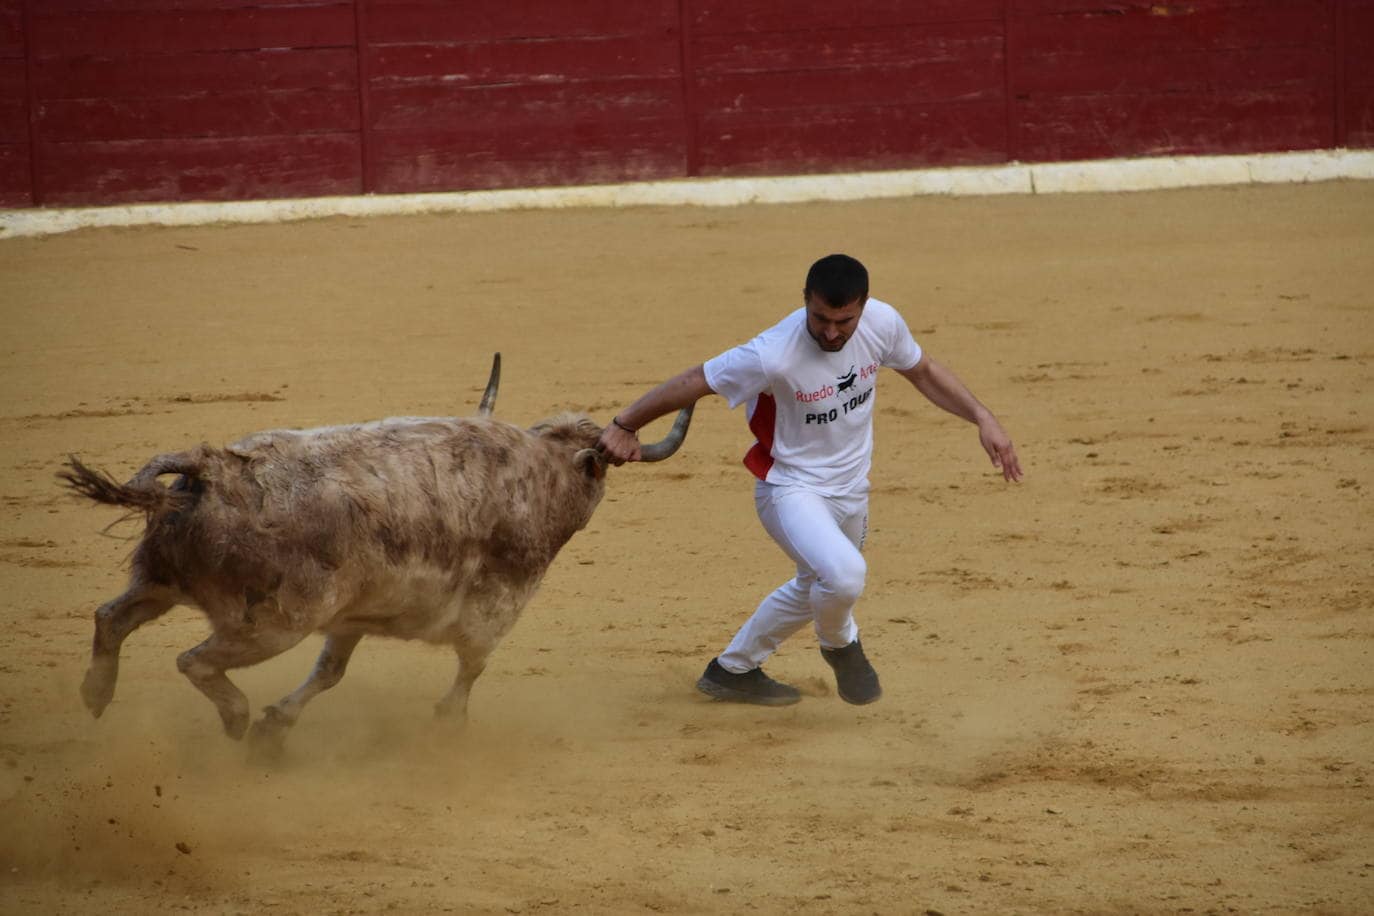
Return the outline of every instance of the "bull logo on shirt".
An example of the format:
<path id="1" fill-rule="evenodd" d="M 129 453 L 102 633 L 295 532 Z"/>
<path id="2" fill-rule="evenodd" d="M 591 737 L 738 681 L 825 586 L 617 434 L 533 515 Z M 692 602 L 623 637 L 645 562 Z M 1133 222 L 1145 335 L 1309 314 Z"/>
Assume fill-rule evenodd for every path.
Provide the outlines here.
<path id="1" fill-rule="evenodd" d="M 869 387 L 861 392 L 848 397 L 837 406 L 827 410 L 823 409 L 805 415 L 804 421 L 806 425 L 822 425 L 837 421 L 841 416 L 857 410 L 869 401 L 875 388 Z M 855 382 L 856 376 L 852 369 L 849 374 L 838 378 L 837 393 L 849 392 Z"/>

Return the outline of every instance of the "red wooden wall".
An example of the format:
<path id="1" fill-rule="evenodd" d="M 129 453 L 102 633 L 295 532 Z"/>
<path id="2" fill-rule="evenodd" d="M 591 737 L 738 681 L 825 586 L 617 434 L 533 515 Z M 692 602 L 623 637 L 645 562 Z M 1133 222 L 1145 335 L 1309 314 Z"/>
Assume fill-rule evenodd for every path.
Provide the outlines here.
<path id="1" fill-rule="evenodd" d="M 615 181 L 681 176 L 686 130 L 683 114 L 678 0 L 363 0 L 359 25 L 364 36 L 366 189 L 391 192 Z"/>
<path id="2" fill-rule="evenodd" d="M 1374 146 L 1374 0 L 705 0 L 0 0 L 0 206 L 69 205 L 161 200 L 212 200 L 587 183 L 701 175 L 775 174 L 959 164 Z"/>
<path id="3" fill-rule="evenodd" d="M 1335 36 L 1342 5 L 1310 0 L 1183 0 L 1109 4 L 1110 9 L 1084 11 L 1082 0 L 1015 0 L 1017 14 L 1011 21 L 1010 45 L 1025 52 L 1013 56 L 1010 70 L 1012 143 L 1020 159 L 1031 161 L 1162 154 L 1289 150 L 1337 146 L 1335 119 Z"/>
<path id="4" fill-rule="evenodd" d="M 30 154 L 23 7 L 23 0 L 0 0 L 0 206 L 22 206 L 32 204 Z"/>
<path id="5" fill-rule="evenodd" d="M 360 131 L 355 16 L 352 0 L 21 0 L 27 9 L 25 27 L 32 182 L 35 202 L 43 204 L 109 203 L 144 200 L 221 199 L 355 193 L 361 188 L 358 150 Z"/>
<path id="6" fill-rule="evenodd" d="M 689 0 L 685 5 L 687 85 L 693 141 L 690 158 L 691 173 L 710 175 L 803 172 L 1006 161 L 1004 0 L 789 0 L 745 4 L 734 0 Z"/>
<path id="7" fill-rule="evenodd" d="M 1338 86 L 1337 135 L 1340 145 L 1365 149 L 1374 148 L 1374 0 L 1343 0 L 1338 28 L 1338 47 L 1337 62 Z"/>

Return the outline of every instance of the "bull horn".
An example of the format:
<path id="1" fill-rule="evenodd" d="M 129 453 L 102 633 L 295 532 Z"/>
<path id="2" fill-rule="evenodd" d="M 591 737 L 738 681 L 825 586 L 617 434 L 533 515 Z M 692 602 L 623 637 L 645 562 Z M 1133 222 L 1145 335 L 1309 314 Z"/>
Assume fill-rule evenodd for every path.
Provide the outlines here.
<path id="1" fill-rule="evenodd" d="M 671 456 L 678 450 L 685 438 L 695 405 L 693 404 L 681 409 L 669 433 L 658 442 L 641 446 L 641 461 L 650 462 L 661 461 Z"/>
<path id="2" fill-rule="evenodd" d="M 490 416 L 494 408 L 494 404 L 499 386 L 501 357 L 500 352 L 495 352 L 489 379 L 478 408 L 478 415 L 483 416 Z"/>

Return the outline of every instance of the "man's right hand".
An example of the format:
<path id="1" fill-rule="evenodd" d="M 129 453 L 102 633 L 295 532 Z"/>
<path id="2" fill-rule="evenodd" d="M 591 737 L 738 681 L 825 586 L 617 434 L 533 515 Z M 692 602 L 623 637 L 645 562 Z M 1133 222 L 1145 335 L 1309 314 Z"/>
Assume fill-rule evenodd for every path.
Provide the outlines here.
<path id="1" fill-rule="evenodd" d="M 699 364 L 688 369 L 659 385 L 622 410 L 601 432 L 597 447 L 610 462 L 618 466 L 628 461 L 642 460 L 637 429 L 673 411 L 686 407 L 712 392 L 705 379 L 703 366 Z M 628 422 L 626 416 L 633 417 L 635 422 Z"/>
<path id="2" fill-rule="evenodd" d="M 628 461 L 640 461 L 640 444 L 636 434 L 629 432 L 612 422 L 604 428 L 600 436 L 597 447 L 613 465 L 619 466 Z"/>

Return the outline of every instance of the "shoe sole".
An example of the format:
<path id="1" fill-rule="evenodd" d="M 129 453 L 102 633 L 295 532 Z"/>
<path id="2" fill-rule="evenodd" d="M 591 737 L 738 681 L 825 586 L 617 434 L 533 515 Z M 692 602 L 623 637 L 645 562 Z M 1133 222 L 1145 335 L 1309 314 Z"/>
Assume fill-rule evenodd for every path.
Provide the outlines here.
<path id="1" fill-rule="evenodd" d="M 718 684 L 705 677 L 701 677 L 696 684 L 696 689 L 700 692 L 717 700 L 769 706 L 779 706 L 792 705 L 800 702 L 802 696 L 786 697 L 766 697 L 737 690 Z"/>
<path id="2" fill-rule="evenodd" d="M 880 700 L 883 694 L 880 688 L 875 694 L 870 697 L 859 699 L 853 698 L 840 691 L 836 690 L 838 694 L 843 701 L 852 705 L 867 705 Z"/>

